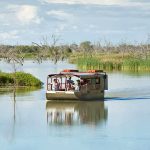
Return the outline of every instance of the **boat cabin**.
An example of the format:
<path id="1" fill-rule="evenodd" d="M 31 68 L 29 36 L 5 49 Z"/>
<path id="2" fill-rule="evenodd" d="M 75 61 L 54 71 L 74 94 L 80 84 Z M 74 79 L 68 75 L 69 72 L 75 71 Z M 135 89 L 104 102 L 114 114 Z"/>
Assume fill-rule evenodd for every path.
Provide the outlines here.
<path id="1" fill-rule="evenodd" d="M 86 72 L 80 72 L 77 70 L 72 70 L 66 69 L 57 74 L 49 74 L 47 78 L 47 91 L 46 96 L 48 100 L 56 100 L 54 99 L 61 100 L 75 100 L 88 99 L 86 100 L 93 99 L 99 99 L 104 98 L 104 91 L 108 89 L 108 78 L 106 74 L 106 73 L 101 70 L 89 70 Z"/>

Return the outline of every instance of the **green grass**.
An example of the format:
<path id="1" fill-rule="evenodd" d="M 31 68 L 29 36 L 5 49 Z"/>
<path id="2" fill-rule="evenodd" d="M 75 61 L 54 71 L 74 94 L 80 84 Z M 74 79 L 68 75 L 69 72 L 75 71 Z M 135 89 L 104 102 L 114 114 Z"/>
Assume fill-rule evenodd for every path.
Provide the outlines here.
<path id="1" fill-rule="evenodd" d="M 99 69 L 111 71 L 115 70 L 118 71 L 123 71 L 127 70 L 134 71 L 150 71 L 150 59 L 134 58 L 127 57 L 123 58 L 117 58 L 117 56 L 114 60 L 113 55 L 111 58 L 111 54 L 109 57 L 103 56 L 90 56 L 92 57 L 86 56 L 81 56 L 77 58 L 75 62 L 79 68 L 83 70 L 92 69 Z"/>
<path id="2" fill-rule="evenodd" d="M 14 84 L 14 74 L 16 77 L 16 86 L 23 86 L 32 87 L 30 86 L 37 87 L 41 87 L 43 83 L 38 79 L 32 75 L 28 73 L 20 72 L 16 72 L 16 74 L 12 73 L 8 73 L 0 72 L 0 84 L 1 88 L 3 86 L 13 86 Z"/>
<path id="3" fill-rule="evenodd" d="M 130 59 L 124 60 L 124 61 L 122 65 L 122 70 L 129 70 L 140 71 L 144 71 L 142 70 L 146 71 L 150 71 L 150 59 L 136 59 L 132 58 L 134 59 Z"/>
<path id="4" fill-rule="evenodd" d="M 88 57 L 84 57 L 82 58 L 78 58 L 77 62 L 77 66 L 82 69 L 84 70 L 91 69 L 96 69 L 111 70 L 121 70 L 121 63 L 116 62 L 114 63 L 110 61 L 103 62 L 100 58 Z"/>

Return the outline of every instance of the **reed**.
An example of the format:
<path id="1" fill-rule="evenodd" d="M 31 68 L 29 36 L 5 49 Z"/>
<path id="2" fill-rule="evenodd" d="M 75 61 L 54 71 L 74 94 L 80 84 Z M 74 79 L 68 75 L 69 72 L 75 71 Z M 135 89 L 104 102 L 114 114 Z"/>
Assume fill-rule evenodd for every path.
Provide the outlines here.
<path id="1" fill-rule="evenodd" d="M 127 57 L 123 59 L 121 58 L 116 58 L 114 59 L 113 57 L 109 58 L 110 56 L 109 57 L 103 56 L 94 56 L 90 57 L 86 56 L 82 57 L 83 56 L 79 57 L 78 58 L 76 62 L 78 67 L 79 68 L 83 70 L 92 69 L 99 69 L 113 71 L 113 70 L 122 71 L 128 70 L 133 71 L 150 71 L 150 59 L 143 59 L 131 58 Z"/>
<path id="2" fill-rule="evenodd" d="M 78 58 L 77 62 L 77 66 L 80 68 L 85 70 L 90 69 L 96 69 L 111 70 L 109 71 L 114 70 L 121 70 L 121 63 L 119 62 L 114 62 L 114 63 L 111 61 L 102 61 L 100 58 L 96 57 L 97 58 L 93 57 L 82 57 Z"/>
<path id="3" fill-rule="evenodd" d="M 126 61 L 125 59 L 122 65 L 122 70 L 127 70 L 142 71 L 150 71 L 150 59 L 127 59 Z"/>

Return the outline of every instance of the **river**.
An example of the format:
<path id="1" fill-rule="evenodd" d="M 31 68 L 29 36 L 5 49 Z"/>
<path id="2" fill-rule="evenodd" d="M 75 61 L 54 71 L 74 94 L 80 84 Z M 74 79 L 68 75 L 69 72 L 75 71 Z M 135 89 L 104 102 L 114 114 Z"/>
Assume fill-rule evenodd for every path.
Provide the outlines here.
<path id="1" fill-rule="evenodd" d="M 32 149 L 40 150 L 47 150 L 51 149 L 56 150 L 75 150 L 79 149 L 84 150 L 95 150 L 99 149 L 104 150 L 142 150 L 140 149 L 149 150 L 150 148 L 150 81 L 150 73 L 130 73 L 112 72 L 108 73 L 109 79 L 109 90 L 105 93 L 105 102 L 92 101 L 94 102 L 76 102 L 78 101 L 71 102 L 67 101 L 63 102 L 46 102 L 45 93 L 46 84 L 42 89 L 32 90 L 22 90 L 16 94 L 16 102 L 13 101 L 13 93 L 4 91 L 0 91 L 0 150 L 34 150 Z M 65 62 L 60 62 L 56 65 L 49 61 L 44 61 L 41 65 L 29 60 L 25 62 L 23 66 L 17 68 L 19 70 L 31 73 L 46 83 L 46 78 L 48 74 L 61 71 L 62 70 L 68 68 L 76 69 L 76 66 Z M 0 71 L 11 72 L 12 70 L 11 66 L 1 61 L 0 64 Z"/>

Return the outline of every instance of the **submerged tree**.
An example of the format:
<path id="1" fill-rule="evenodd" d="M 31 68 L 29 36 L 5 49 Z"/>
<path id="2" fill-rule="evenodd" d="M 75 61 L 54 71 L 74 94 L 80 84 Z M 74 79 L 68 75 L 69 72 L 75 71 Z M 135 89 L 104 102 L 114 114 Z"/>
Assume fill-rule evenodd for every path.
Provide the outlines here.
<path id="1" fill-rule="evenodd" d="M 43 38 L 43 40 L 40 44 L 33 42 L 32 41 L 33 45 L 38 46 L 38 49 L 36 53 L 35 58 L 38 62 L 39 63 L 43 62 L 42 61 L 42 60 L 49 59 L 53 61 L 55 65 L 59 60 L 65 60 L 63 59 L 68 58 L 69 54 L 72 52 L 71 48 L 67 45 L 58 45 L 59 37 L 55 35 L 52 35 L 51 38 L 51 42 L 49 43 L 47 39 L 48 38 Z"/>
<path id="2" fill-rule="evenodd" d="M 13 72 L 13 92 L 14 108 L 14 122 L 15 120 L 15 110 L 16 98 L 16 94 L 17 78 L 16 74 L 17 70 L 17 66 L 19 65 L 23 65 L 24 59 L 24 55 L 18 47 L 9 47 L 5 46 L 7 47 L 3 47 L 3 49 L 0 54 L 1 58 L 5 61 L 12 66 Z"/>

